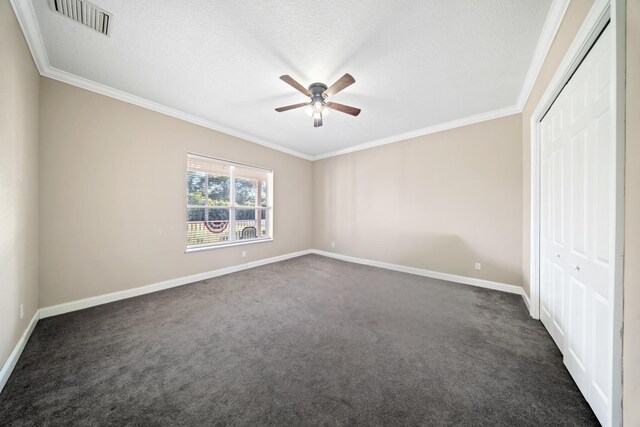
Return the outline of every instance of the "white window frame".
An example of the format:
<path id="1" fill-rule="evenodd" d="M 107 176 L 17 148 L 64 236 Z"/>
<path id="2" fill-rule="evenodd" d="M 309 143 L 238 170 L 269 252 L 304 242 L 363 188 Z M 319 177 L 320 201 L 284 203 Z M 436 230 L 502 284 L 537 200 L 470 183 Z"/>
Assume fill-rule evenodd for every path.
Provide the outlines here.
<path id="1" fill-rule="evenodd" d="M 208 219 L 208 209 L 229 209 L 229 240 L 225 242 L 211 243 L 196 245 L 189 245 L 188 240 L 188 233 L 185 234 L 186 253 L 243 245 L 273 241 L 273 170 L 268 168 L 241 163 L 215 157 L 191 152 L 187 152 L 187 165 L 190 157 L 200 158 L 204 160 L 214 162 L 229 167 L 229 195 L 230 207 L 224 207 L 208 206 L 206 198 L 205 205 L 189 205 L 188 201 L 189 187 L 188 180 L 189 170 L 188 165 L 185 174 L 185 193 L 186 197 L 185 210 L 185 214 L 186 224 L 200 221 L 189 221 L 189 209 L 205 209 L 205 221 Z M 236 224 L 236 211 L 251 209 L 249 206 L 236 206 L 235 169 L 239 167 L 245 169 L 254 169 L 258 171 L 263 172 L 267 175 L 267 207 L 261 207 L 256 206 L 255 209 L 266 212 L 266 219 L 265 223 L 266 231 L 266 237 L 258 237 L 250 239 L 238 239 L 236 233 L 230 230 L 235 230 Z M 208 189 L 208 182 L 206 186 Z"/>

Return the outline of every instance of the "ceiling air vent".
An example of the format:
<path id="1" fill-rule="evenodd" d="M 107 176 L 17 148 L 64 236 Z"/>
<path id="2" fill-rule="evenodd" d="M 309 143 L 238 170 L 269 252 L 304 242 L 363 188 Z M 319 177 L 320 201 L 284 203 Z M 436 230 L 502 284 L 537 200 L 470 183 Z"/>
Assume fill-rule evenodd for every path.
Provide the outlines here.
<path id="1" fill-rule="evenodd" d="M 57 12 L 97 31 L 105 35 L 109 35 L 111 20 L 111 15 L 93 4 L 83 0 L 50 0 L 50 4 L 52 9 Z"/>

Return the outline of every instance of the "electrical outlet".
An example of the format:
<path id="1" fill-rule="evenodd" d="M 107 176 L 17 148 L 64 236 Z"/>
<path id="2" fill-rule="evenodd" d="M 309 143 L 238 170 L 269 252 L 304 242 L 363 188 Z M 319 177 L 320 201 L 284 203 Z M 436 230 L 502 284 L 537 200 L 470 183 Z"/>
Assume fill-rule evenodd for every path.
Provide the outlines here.
<path id="1" fill-rule="evenodd" d="M 246 257 L 246 251 L 242 251 L 241 255 L 242 257 Z"/>
<path id="2" fill-rule="evenodd" d="M 334 248 L 335 248 L 335 242 L 332 241 L 331 243 L 331 247 Z"/>
<path id="3" fill-rule="evenodd" d="M 475 264 L 475 269 L 476 271 L 480 271 L 481 269 L 481 263 L 477 262 Z"/>
<path id="4" fill-rule="evenodd" d="M 24 306 L 22 303 L 20 306 L 20 319 L 23 319 L 24 317 Z"/>

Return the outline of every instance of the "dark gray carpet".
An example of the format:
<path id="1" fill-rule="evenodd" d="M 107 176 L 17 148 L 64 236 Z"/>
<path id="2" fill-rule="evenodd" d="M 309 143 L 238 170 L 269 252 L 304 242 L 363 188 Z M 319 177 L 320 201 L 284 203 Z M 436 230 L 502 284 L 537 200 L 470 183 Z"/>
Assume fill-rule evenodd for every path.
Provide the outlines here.
<path id="1" fill-rule="evenodd" d="M 561 362 L 561 355 L 539 321 L 530 319 L 520 296 L 429 279 L 310 255 L 186 286 L 42 320 L 38 324 L 0 398 L 0 424 L 13 426 L 54 425 L 403 425 L 521 426 L 598 425 L 594 416 Z"/>

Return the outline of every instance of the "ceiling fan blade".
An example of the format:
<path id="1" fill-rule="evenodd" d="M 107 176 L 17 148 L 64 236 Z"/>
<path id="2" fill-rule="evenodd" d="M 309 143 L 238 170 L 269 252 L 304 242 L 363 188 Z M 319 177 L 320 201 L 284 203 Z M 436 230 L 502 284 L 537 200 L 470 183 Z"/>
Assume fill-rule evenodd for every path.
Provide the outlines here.
<path id="1" fill-rule="evenodd" d="M 282 112 L 287 111 L 293 109 L 299 108 L 310 104 L 306 102 L 304 103 L 294 104 L 292 105 L 281 107 L 274 109 L 278 112 Z"/>
<path id="2" fill-rule="evenodd" d="M 305 95 L 306 96 L 310 96 L 308 89 L 303 86 L 291 77 L 292 76 L 286 75 L 281 75 L 280 79 L 294 88 Z"/>
<path id="3" fill-rule="evenodd" d="M 341 104 L 334 102 L 327 102 L 326 104 L 328 108 L 342 112 L 353 116 L 357 116 L 360 114 L 361 110 L 358 108 L 353 107 Z"/>
<path id="4" fill-rule="evenodd" d="M 355 82 L 355 80 L 350 74 L 346 73 L 337 81 L 326 90 L 323 94 L 323 96 L 328 97 L 332 96 L 336 94 L 342 90 Z"/>

